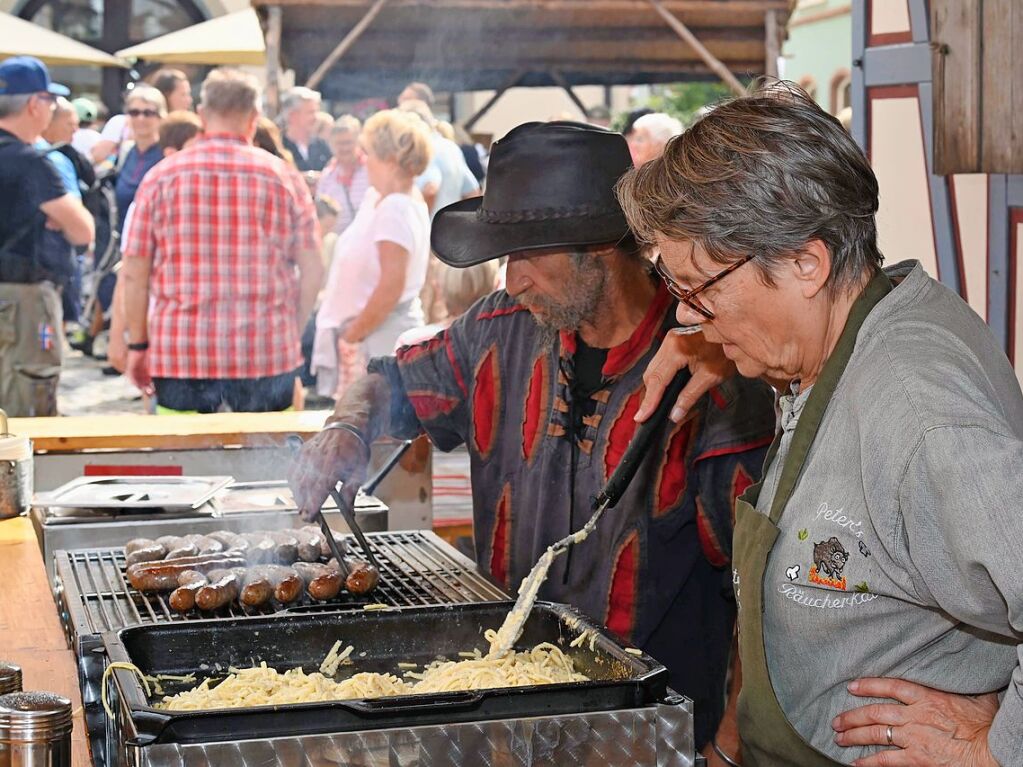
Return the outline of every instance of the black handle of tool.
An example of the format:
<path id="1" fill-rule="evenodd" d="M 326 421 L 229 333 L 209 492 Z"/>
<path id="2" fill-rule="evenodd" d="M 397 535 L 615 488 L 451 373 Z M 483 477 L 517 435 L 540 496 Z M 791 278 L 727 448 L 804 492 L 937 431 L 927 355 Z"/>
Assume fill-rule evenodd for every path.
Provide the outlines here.
<path id="1" fill-rule="evenodd" d="M 378 486 L 394 467 L 412 444 L 413 440 L 405 440 L 399 446 L 386 460 L 376 473 L 362 485 L 362 491 L 368 495 L 372 495 Z"/>
<path id="2" fill-rule="evenodd" d="M 668 416 L 675 404 L 678 396 L 692 376 L 687 369 L 682 371 L 669 383 L 656 409 L 645 422 L 639 425 L 622 458 L 609 479 L 603 490 L 595 499 L 594 508 L 603 505 L 614 507 L 624 493 L 634 476 L 641 462 L 650 448 L 654 438 L 665 426 Z"/>

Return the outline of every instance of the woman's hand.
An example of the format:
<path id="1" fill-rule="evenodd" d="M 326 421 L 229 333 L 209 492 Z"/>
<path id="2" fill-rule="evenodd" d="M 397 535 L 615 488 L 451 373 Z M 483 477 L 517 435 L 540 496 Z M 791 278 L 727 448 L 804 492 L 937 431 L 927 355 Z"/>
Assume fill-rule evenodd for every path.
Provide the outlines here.
<path id="1" fill-rule="evenodd" d="M 698 400 L 712 388 L 736 374 L 735 364 L 725 356 L 720 345 L 708 342 L 700 332 L 685 335 L 669 332 L 644 374 L 646 393 L 634 420 L 644 422 L 656 408 L 667 386 L 681 369 L 688 367 L 692 375 L 690 380 L 682 390 L 670 415 L 671 420 L 677 423 L 682 421 Z"/>
<path id="2" fill-rule="evenodd" d="M 859 759 L 852 763 L 858 767 L 999 767 L 988 747 L 987 737 L 998 706 L 997 694 L 992 693 L 975 696 L 947 693 L 905 680 L 889 678 L 861 678 L 850 683 L 849 690 L 855 696 L 892 699 L 898 703 L 875 703 L 846 711 L 833 720 L 832 725 L 836 732 L 835 742 L 842 746 L 880 745 L 888 748 Z"/>

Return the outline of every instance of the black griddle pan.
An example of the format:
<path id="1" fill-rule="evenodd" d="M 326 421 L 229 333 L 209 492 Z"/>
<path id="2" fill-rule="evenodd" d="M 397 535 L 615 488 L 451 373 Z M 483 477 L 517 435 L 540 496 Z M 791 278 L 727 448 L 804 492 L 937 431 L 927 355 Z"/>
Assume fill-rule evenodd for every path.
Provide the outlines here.
<path id="1" fill-rule="evenodd" d="M 139 744 L 209 742 L 440 724 L 454 722 L 604 711 L 645 706 L 666 698 L 668 670 L 649 656 L 629 653 L 605 631 L 567 605 L 538 602 L 515 649 L 528 649 L 542 642 L 554 643 L 573 659 L 577 670 L 591 678 L 588 682 L 292 705 L 177 712 L 154 709 L 136 675 L 120 668 L 113 672 L 116 697 L 131 717 Z M 280 671 L 299 666 L 307 672 L 316 671 L 336 640 L 354 646 L 353 665 L 340 667 L 337 678 L 368 670 L 401 674 L 397 662 L 429 663 L 439 655 L 457 661 L 459 652 L 478 648 L 486 654 L 485 629 L 497 629 L 513 604 L 509 601 L 458 605 L 399 608 L 383 611 L 294 614 L 132 627 L 102 635 L 109 661 L 132 662 L 147 675 L 196 673 L 197 681 L 226 676 L 228 666 L 249 667 L 263 661 Z M 593 651 L 588 637 L 580 647 L 570 647 L 570 642 L 585 631 L 597 632 Z M 167 695 L 194 686 L 162 683 Z"/>

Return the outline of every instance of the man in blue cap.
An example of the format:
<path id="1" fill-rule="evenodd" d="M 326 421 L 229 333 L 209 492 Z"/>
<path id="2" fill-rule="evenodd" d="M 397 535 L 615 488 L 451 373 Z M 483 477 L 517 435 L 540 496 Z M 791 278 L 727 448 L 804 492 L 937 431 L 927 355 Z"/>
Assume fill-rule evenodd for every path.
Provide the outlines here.
<path id="1" fill-rule="evenodd" d="M 63 345 L 61 299 L 39 257 L 46 228 L 61 232 L 73 245 L 88 245 L 94 237 L 94 221 L 80 201 L 67 192 L 53 165 L 32 146 L 51 121 L 57 97 L 69 95 L 68 88 L 52 83 L 45 65 L 36 58 L 21 56 L 0 61 L 0 327 L 5 329 L 0 341 L 0 408 L 15 416 L 56 415 L 56 391 Z"/>

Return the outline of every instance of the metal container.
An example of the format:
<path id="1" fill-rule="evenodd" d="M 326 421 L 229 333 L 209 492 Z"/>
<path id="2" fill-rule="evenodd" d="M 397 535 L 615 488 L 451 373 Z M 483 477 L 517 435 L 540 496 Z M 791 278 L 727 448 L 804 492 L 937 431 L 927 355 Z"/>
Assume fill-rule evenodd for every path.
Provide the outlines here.
<path id="1" fill-rule="evenodd" d="M 29 511 L 33 490 L 33 457 L 31 441 L 25 437 L 18 437 L 8 433 L 8 425 L 6 413 L 0 409 L 0 519 L 13 518 Z"/>
<path id="2" fill-rule="evenodd" d="M 22 691 L 22 671 L 20 666 L 12 663 L 0 662 L 0 695 L 18 692 Z"/>
<path id="3" fill-rule="evenodd" d="M 0 696 L 0 767 L 72 767 L 71 754 L 72 710 L 71 701 L 63 696 L 47 692 L 18 692 Z"/>

